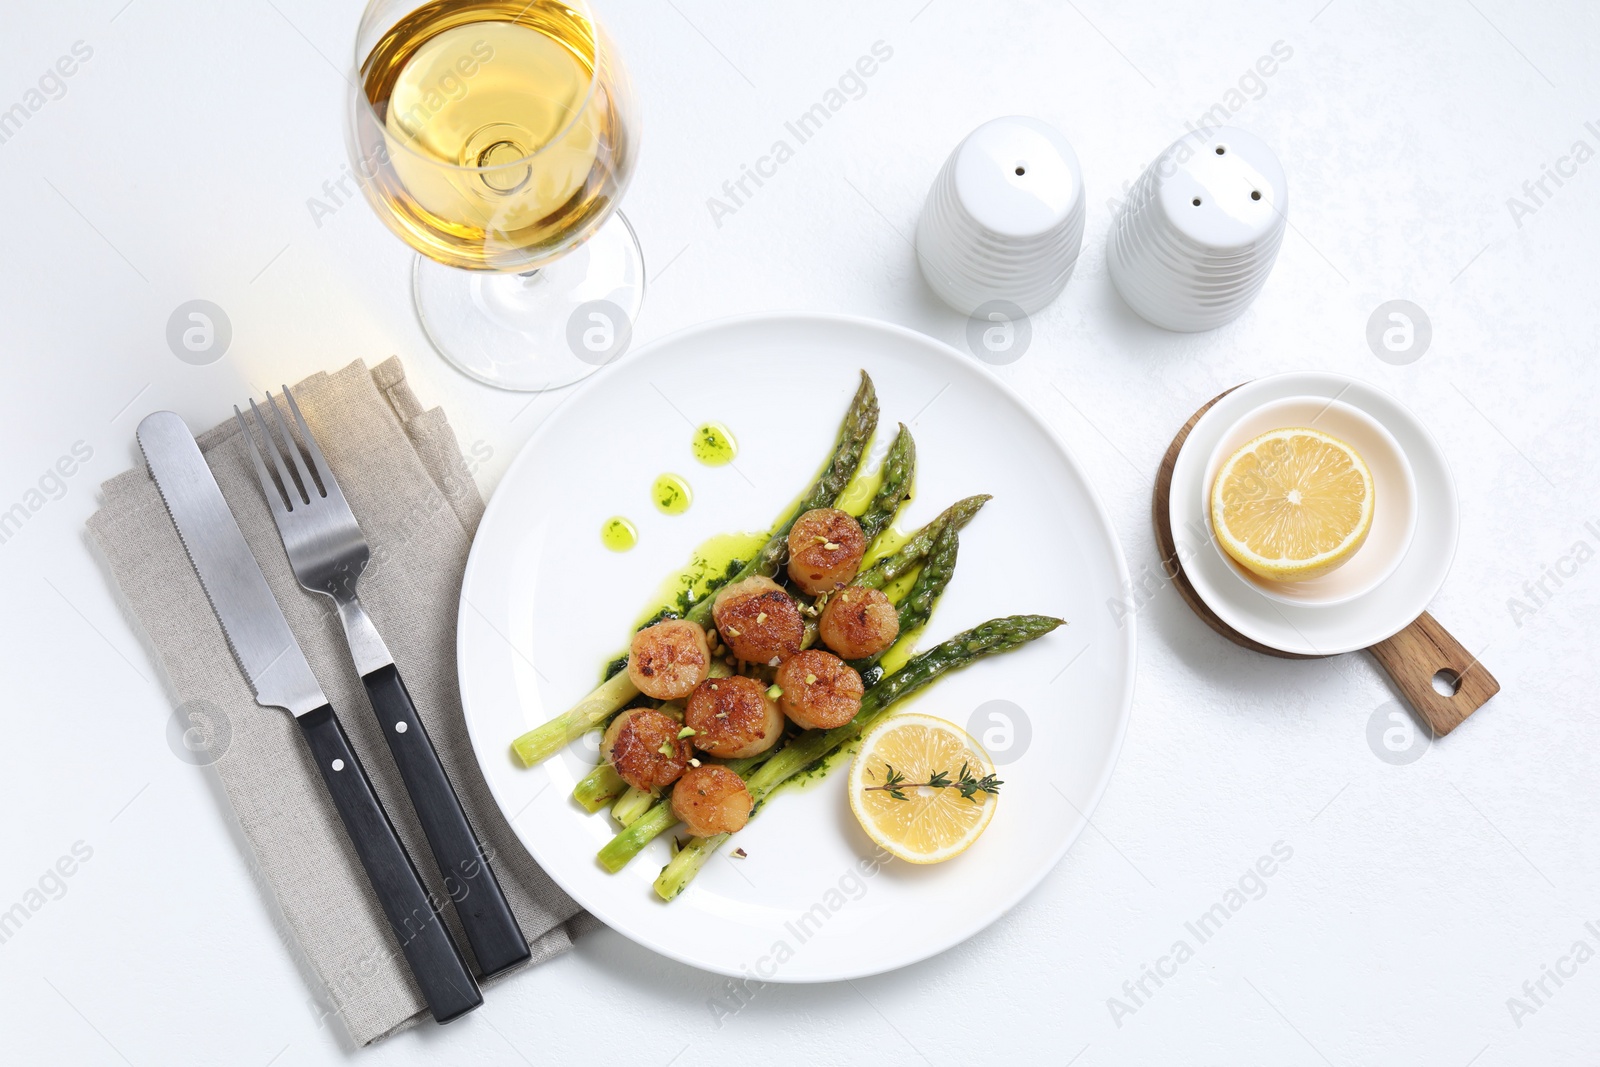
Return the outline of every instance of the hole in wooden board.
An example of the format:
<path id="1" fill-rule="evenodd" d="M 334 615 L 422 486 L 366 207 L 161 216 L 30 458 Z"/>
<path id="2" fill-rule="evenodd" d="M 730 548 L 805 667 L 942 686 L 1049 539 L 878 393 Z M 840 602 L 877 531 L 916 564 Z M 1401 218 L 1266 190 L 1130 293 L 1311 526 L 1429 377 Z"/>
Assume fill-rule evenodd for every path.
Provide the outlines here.
<path id="1" fill-rule="evenodd" d="M 1453 670 L 1446 668 L 1440 670 L 1433 675 L 1431 683 L 1435 691 L 1444 697 L 1454 697 L 1460 689 L 1461 679 L 1459 674 Z"/>

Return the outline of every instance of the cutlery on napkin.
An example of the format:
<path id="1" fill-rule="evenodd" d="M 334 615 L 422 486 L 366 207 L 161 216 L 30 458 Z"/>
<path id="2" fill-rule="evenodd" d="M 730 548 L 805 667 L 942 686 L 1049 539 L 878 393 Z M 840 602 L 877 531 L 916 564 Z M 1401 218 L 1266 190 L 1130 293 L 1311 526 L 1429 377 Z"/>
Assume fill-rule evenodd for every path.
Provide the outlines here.
<path id="1" fill-rule="evenodd" d="M 232 655 L 153 482 L 142 467 L 105 482 L 103 506 L 87 524 L 116 587 L 166 675 L 179 711 L 209 719 L 217 746 L 207 755 L 287 929 L 327 1004 L 360 1046 L 414 1023 L 426 1007 L 292 717 L 262 712 Z M 456 683 L 455 634 L 462 574 L 483 503 L 451 427 L 440 409 L 423 410 L 411 391 L 398 358 L 369 370 L 361 361 L 293 385 L 294 393 L 372 546 L 373 560 L 362 581 L 362 599 L 400 665 L 441 761 L 493 864 L 536 963 L 560 953 L 592 922 L 530 859 L 487 790 L 467 736 Z M 344 642 L 340 621 L 325 600 L 304 595 L 292 572 L 237 424 L 231 418 L 197 438 L 219 487 L 308 661 L 333 705 L 346 708 L 345 727 L 408 851 L 419 857 L 430 853 Z M 436 869 L 426 864 L 423 880 L 441 901 L 448 896 Z M 443 913 L 459 944 L 467 944 L 453 913 Z"/>

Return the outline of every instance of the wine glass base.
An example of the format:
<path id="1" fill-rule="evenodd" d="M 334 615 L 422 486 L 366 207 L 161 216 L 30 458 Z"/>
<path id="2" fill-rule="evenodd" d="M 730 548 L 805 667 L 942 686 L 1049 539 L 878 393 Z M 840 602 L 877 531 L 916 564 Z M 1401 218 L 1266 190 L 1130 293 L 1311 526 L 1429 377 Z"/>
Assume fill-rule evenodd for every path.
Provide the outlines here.
<path id="1" fill-rule="evenodd" d="M 448 267 L 419 255 L 414 266 L 413 293 L 421 325 L 434 348 L 457 369 L 480 382 L 503 389 L 534 392 L 562 387 L 582 379 L 625 353 L 645 290 L 644 257 L 634 232 L 620 212 L 616 212 L 590 239 L 546 267 L 526 274 L 480 272 Z"/>

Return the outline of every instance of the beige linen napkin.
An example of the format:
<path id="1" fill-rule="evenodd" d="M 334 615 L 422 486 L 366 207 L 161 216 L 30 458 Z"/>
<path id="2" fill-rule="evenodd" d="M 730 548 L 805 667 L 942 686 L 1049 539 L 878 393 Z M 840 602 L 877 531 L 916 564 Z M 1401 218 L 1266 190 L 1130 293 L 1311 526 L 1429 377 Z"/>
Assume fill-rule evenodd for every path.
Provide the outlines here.
<path id="1" fill-rule="evenodd" d="M 103 484 L 104 503 L 88 525 L 137 628 L 142 628 L 178 702 L 208 744 L 200 762 L 210 761 L 293 938 L 356 1045 L 366 1045 L 424 1016 L 422 999 L 291 715 L 256 705 L 147 471 L 141 466 Z M 393 654 L 421 716 L 539 962 L 567 950 L 575 933 L 593 924 L 524 851 L 487 789 L 470 747 L 457 687 L 455 644 L 457 606 L 468 550 L 484 506 L 450 426 L 440 409 L 421 410 L 395 357 L 369 371 L 360 360 L 332 374 L 318 373 L 293 388 L 296 398 L 372 547 L 373 559 L 359 586 L 362 599 Z M 331 602 L 303 591 L 295 580 L 238 429 L 232 420 L 198 435 L 199 444 L 273 592 L 429 888 L 442 901 L 445 889 L 347 651 Z M 471 956 L 452 909 L 444 911 L 458 945 Z"/>

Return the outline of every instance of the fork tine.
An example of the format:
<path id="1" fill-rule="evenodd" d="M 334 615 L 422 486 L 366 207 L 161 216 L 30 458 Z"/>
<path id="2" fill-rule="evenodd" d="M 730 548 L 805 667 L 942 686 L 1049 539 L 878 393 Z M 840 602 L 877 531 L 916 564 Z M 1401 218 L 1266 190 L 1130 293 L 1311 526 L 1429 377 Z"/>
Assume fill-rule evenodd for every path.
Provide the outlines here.
<path id="1" fill-rule="evenodd" d="M 300 450 L 277 403 L 269 391 L 266 395 L 267 406 L 272 412 L 282 437 L 282 449 L 294 471 L 304 502 L 309 505 L 314 497 L 320 496 L 319 489 L 304 466 Z"/>
<path id="2" fill-rule="evenodd" d="M 343 501 L 342 491 L 314 436 L 309 429 L 288 386 L 282 384 L 281 389 L 308 453 L 314 476 L 321 486 L 326 497 Z"/>
<path id="3" fill-rule="evenodd" d="M 251 429 L 239 408 L 236 404 L 233 409 L 238 423 L 249 449 L 258 478 L 275 518 L 287 512 L 287 502 L 283 493 L 275 483 L 266 466 Z"/>
<path id="4" fill-rule="evenodd" d="M 308 503 L 292 478 L 285 464 L 279 447 L 272 434 L 270 425 L 260 411 L 254 399 L 250 399 L 251 412 L 263 438 L 266 449 L 270 454 L 279 477 L 288 505 L 288 510 L 293 511 L 298 503 Z"/>
<path id="5" fill-rule="evenodd" d="M 290 423 L 283 421 L 283 412 L 269 389 L 267 393 L 267 407 L 272 413 L 272 420 L 278 424 L 278 433 L 283 435 L 283 454 L 294 471 L 294 482 L 298 483 L 302 498 L 309 504 L 320 496 L 317 483 L 313 482 L 298 445 L 290 431 Z"/>

